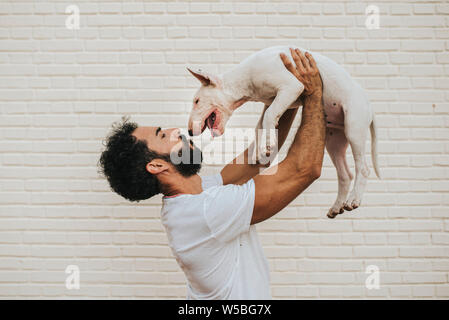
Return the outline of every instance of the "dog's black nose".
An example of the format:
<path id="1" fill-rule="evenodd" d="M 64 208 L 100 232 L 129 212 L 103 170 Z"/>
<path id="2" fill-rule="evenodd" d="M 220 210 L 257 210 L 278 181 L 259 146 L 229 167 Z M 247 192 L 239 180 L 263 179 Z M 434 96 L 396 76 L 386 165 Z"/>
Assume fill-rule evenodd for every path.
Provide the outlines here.
<path id="1" fill-rule="evenodd" d="M 190 128 L 188 131 L 189 136 L 193 136 L 193 132 Z"/>

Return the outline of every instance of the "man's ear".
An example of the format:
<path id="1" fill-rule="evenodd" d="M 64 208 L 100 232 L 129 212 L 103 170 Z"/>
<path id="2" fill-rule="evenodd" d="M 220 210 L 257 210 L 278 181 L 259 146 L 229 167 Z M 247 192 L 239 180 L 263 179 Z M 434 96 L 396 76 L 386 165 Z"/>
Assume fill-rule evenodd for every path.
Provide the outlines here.
<path id="1" fill-rule="evenodd" d="M 153 160 L 146 164 L 146 170 L 150 173 L 154 175 L 156 175 L 168 169 L 168 163 L 160 159 L 153 159 Z"/>
<path id="2" fill-rule="evenodd" d="M 204 72 L 200 70 L 196 71 L 194 71 L 189 68 L 186 69 L 196 78 L 201 82 L 203 86 L 207 86 L 211 85 L 217 87 L 221 87 L 221 82 L 220 78 L 211 74 Z"/>

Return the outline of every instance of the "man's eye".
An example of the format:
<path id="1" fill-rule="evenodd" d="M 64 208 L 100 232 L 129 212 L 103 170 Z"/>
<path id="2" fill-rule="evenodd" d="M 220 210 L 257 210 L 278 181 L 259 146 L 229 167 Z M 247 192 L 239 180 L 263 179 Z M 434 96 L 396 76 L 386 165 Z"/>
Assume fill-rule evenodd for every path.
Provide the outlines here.
<path id="1" fill-rule="evenodd" d="M 195 100 L 195 104 L 197 104 L 199 102 L 199 98 Z"/>
<path id="2" fill-rule="evenodd" d="M 162 138 L 165 138 L 165 133 L 163 133 L 162 136 Z"/>

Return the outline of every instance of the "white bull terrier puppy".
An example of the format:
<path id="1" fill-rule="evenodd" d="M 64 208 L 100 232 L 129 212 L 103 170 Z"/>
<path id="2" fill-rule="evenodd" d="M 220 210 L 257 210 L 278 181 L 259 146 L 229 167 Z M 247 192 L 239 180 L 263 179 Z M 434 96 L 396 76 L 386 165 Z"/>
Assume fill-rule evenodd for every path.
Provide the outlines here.
<path id="1" fill-rule="evenodd" d="M 256 129 L 256 138 L 258 129 L 274 130 L 283 113 L 289 108 L 296 108 L 301 105 L 300 96 L 304 89 L 304 85 L 286 69 L 280 57 L 280 52 L 292 59 L 291 53 L 288 46 L 277 46 L 262 50 L 253 54 L 231 70 L 220 75 L 214 75 L 201 71 L 195 72 L 188 69 L 202 84 L 194 98 L 188 126 L 190 135 L 200 135 L 208 126 L 213 136 L 222 136 L 226 124 L 233 112 L 247 101 L 263 102 L 265 106 Z M 328 212 L 327 217 L 333 218 L 345 209 L 349 211 L 359 207 L 370 171 L 365 158 L 365 145 L 369 128 L 371 133 L 371 154 L 375 173 L 380 178 L 377 157 L 377 145 L 375 115 L 362 87 L 355 82 L 343 68 L 325 56 L 310 52 L 315 60 L 323 82 L 323 100 L 327 123 L 326 138 L 326 148 L 337 170 L 338 180 L 338 194 L 335 202 Z M 258 152 L 253 152 L 259 159 L 273 150 L 277 143 L 272 137 L 263 143 L 258 142 Z M 346 150 L 350 143 L 355 163 L 355 181 L 352 191 L 348 197 L 352 176 L 346 161 Z M 303 53 L 308 50 L 300 49 Z"/>

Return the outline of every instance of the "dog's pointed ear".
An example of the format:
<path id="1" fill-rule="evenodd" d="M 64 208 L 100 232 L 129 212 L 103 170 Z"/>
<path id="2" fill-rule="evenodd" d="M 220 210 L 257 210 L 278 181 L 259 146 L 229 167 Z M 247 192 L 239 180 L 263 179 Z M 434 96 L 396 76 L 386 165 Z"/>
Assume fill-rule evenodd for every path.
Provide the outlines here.
<path id="1" fill-rule="evenodd" d="M 215 76 L 208 73 L 206 73 L 200 70 L 196 71 L 194 71 L 187 67 L 187 70 L 196 78 L 201 82 L 203 86 L 207 86 L 211 85 L 216 87 L 220 87 L 221 86 L 221 82 L 219 78 Z"/>

